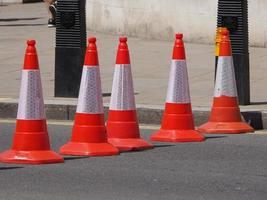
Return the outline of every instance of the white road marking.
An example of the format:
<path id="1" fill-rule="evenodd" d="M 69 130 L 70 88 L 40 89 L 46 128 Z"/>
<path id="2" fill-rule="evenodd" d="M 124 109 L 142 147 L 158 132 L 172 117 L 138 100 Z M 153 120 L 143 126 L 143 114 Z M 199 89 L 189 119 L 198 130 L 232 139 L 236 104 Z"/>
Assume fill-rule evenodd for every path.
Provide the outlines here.
<path id="1" fill-rule="evenodd" d="M 254 133 L 250 133 L 248 134 L 255 135 L 263 135 L 267 136 L 267 130 L 257 130 L 259 131 L 255 131 Z"/>

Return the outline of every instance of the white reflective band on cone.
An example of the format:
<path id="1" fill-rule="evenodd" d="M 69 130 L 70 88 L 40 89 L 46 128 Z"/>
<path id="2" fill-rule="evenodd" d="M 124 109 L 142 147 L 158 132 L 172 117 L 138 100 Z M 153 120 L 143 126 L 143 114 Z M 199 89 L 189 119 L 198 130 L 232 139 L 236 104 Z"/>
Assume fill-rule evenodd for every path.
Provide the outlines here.
<path id="1" fill-rule="evenodd" d="M 131 69 L 131 65 L 129 64 L 116 64 L 115 67 L 114 73 L 112 90 L 110 104 L 110 109 L 113 110 L 135 110 L 135 102 L 133 84 Z"/>
<path id="2" fill-rule="evenodd" d="M 19 103 L 18 108 L 17 119 L 28 120 L 34 120 L 45 119 L 44 105 L 42 92 L 42 88 L 40 75 L 40 71 L 38 70 L 22 70 L 22 75 L 20 92 Z"/>
<path id="3" fill-rule="evenodd" d="M 98 66 L 92 67 L 88 67 L 84 66 L 83 69 L 80 87 L 77 107 L 76 112 L 81 113 L 86 113 L 97 114 L 104 113 L 103 108 L 103 104 L 102 93 L 100 77 L 100 70 Z"/>
<path id="4" fill-rule="evenodd" d="M 218 58 L 217 71 L 216 76 L 216 80 L 214 92 L 214 97 L 226 96 L 231 97 L 236 97 L 237 95 L 234 67 L 233 63 L 232 56 L 221 56 Z"/>
<path id="5" fill-rule="evenodd" d="M 186 62 L 185 60 L 172 60 L 170 69 L 169 78 L 168 88 L 166 102 L 171 103 L 190 103 L 190 98 L 189 89 L 188 78 Z"/>

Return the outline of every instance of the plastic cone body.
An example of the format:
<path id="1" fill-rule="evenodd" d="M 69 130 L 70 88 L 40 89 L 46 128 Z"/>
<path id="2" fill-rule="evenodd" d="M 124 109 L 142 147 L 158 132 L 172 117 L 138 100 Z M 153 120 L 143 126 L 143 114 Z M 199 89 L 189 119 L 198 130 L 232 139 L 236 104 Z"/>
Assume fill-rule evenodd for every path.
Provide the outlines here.
<path id="1" fill-rule="evenodd" d="M 116 155 L 120 152 L 117 148 L 107 142 L 107 137 L 106 130 L 104 122 L 104 115 L 102 95 L 100 76 L 100 72 L 98 64 L 98 58 L 96 46 L 95 41 L 96 43 L 96 38 L 90 38 L 88 47 L 86 52 L 85 61 L 83 69 L 78 100 L 77 110 L 76 111 L 74 124 L 72 132 L 72 136 L 71 141 L 60 148 L 60 153 L 69 155 L 90 156 L 103 156 Z"/>
<path id="2" fill-rule="evenodd" d="M 122 151 L 139 150 L 145 149 L 152 148 L 152 145 L 147 142 L 140 137 L 139 127 L 137 117 L 135 105 L 134 93 L 132 77 L 130 61 L 129 53 L 126 41 L 127 41 L 127 38 L 120 38 L 120 43 L 118 49 L 116 64 L 114 73 L 112 90 L 109 110 L 107 124 L 108 141 Z"/>
<path id="3" fill-rule="evenodd" d="M 246 123 L 242 121 L 238 101 L 236 85 L 234 69 L 232 56 L 231 47 L 229 36 L 229 32 L 226 30 L 222 30 L 222 39 L 220 45 L 220 49 L 217 68 L 216 79 L 214 94 L 213 104 L 210 117 L 208 122 L 198 127 L 199 131 L 207 133 L 231 133 L 236 134 L 240 133 L 253 132 L 253 128 Z"/>
<path id="4" fill-rule="evenodd" d="M 50 145 L 49 138 L 47 130 L 42 91 L 41 81 L 37 55 L 35 47 L 35 41 L 32 40 L 27 42 L 28 46 L 26 50 L 24 65 L 22 72 L 22 76 L 18 109 L 16 127 L 12 148 L 0 154 L 0 161 L 5 163 L 30 164 L 35 164 L 58 163 L 63 162 L 63 158 L 61 156 L 50 150 Z"/>
<path id="5" fill-rule="evenodd" d="M 176 39 L 173 52 L 173 57 L 171 63 L 167 96 L 166 100 L 165 109 L 163 116 L 160 130 L 150 136 L 152 141 L 171 142 L 199 142 L 204 140 L 204 137 L 197 131 L 195 129 L 190 99 L 188 79 L 187 69 L 185 57 L 185 52 L 183 43 L 182 38 L 182 34 L 176 34 Z"/>
<path id="6" fill-rule="evenodd" d="M 225 27 L 218 27 L 216 31 L 215 46 L 215 56 L 218 57 L 219 55 L 220 47 L 220 43 L 222 39 L 222 32 L 223 30 L 227 30 L 227 28 Z"/>

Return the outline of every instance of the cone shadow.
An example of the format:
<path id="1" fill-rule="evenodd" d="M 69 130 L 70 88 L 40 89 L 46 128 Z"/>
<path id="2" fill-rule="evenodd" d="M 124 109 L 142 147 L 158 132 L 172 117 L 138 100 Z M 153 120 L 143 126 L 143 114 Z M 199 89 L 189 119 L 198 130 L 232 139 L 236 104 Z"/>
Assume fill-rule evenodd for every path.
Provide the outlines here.
<path id="1" fill-rule="evenodd" d="M 89 156 L 72 156 L 74 157 L 71 156 L 69 157 L 64 157 L 64 159 L 65 161 L 74 160 L 82 159 L 89 158 Z"/>
<path id="2" fill-rule="evenodd" d="M 120 151 L 120 154 L 128 153 L 126 154 L 131 153 L 135 153 L 147 151 L 151 150 L 154 148 L 149 148 L 147 149 L 137 149 L 126 151 Z M 155 147 L 154 145 L 153 147 Z"/>
<path id="3" fill-rule="evenodd" d="M 251 105 L 267 105 L 267 101 L 263 102 L 250 102 Z"/>
<path id="4" fill-rule="evenodd" d="M 159 148 L 172 147 L 176 145 L 174 145 L 168 144 L 165 144 L 161 145 L 154 145 L 154 148 Z"/>
<path id="5" fill-rule="evenodd" d="M 23 168 L 24 167 L 19 167 L 15 166 L 17 167 L 0 167 L 0 172 L 2 170 L 6 170 L 19 169 Z"/>
<path id="6" fill-rule="evenodd" d="M 145 149 L 134 150 L 128 151 L 122 151 L 119 153 L 123 154 L 126 153 L 131 153 L 142 152 L 152 150 L 155 148 L 161 148 L 172 147 L 176 145 L 166 144 L 159 145 L 161 144 L 158 145 L 153 145 L 153 148 Z"/>
<path id="7" fill-rule="evenodd" d="M 216 139 L 228 137 L 224 135 L 220 135 L 218 136 L 205 136 L 206 141 L 207 140 L 212 139 Z"/>

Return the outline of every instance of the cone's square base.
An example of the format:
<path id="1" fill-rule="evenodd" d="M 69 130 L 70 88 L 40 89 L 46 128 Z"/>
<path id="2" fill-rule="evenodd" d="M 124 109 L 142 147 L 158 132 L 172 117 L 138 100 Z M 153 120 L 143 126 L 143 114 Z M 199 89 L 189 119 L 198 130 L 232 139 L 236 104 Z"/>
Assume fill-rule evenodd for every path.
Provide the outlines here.
<path id="1" fill-rule="evenodd" d="M 108 143 L 88 143 L 72 142 L 68 142 L 68 143 L 61 147 L 60 149 L 60 153 L 65 155 L 84 156 L 110 156 L 117 155 L 119 154 L 119 150 L 115 147 Z"/>
<path id="2" fill-rule="evenodd" d="M 131 138 L 127 139 L 115 138 L 109 138 L 108 141 L 110 143 L 116 147 L 122 152 L 125 151 L 133 151 L 144 150 L 153 148 L 153 145 L 144 140 L 140 138 Z"/>
<path id="3" fill-rule="evenodd" d="M 241 134 L 245 133 L 254 132 L 254 129 L 250 126 L 247 124 L 243 122 L 208 122 L 204 124 L 197 128 L 197 130 L 204 133 L 215 134 Z"/>
<path id="4" fill-rule="evenodd" d="M 11 149 L 0 154 L 0 162 L 15 164 L 46 164 L 59 163 L 63 163 L 64 161 L 64 159 L 58 154 L 52 151 L 46 150 L 48 151 L 21 151 L 13 150 Z"/>
<path id="5" fill-rule="evenodd" d="M 160 129 L 159 131 L 151 135 L 151 137 L 150 137 L 152 141 L 165 142 L 201 142 L 205 140 L 205 138 L 202 134 L 195 130 L 166 130 Z"/>

